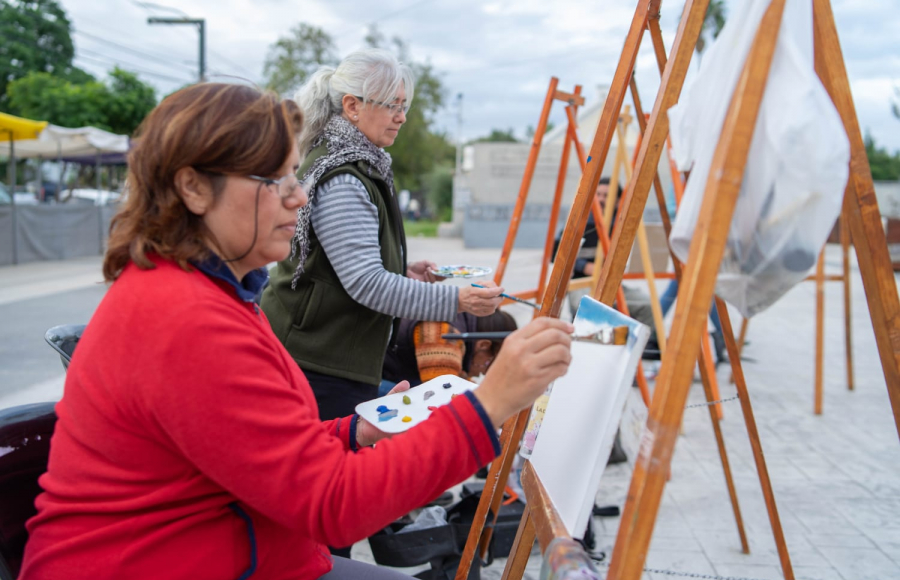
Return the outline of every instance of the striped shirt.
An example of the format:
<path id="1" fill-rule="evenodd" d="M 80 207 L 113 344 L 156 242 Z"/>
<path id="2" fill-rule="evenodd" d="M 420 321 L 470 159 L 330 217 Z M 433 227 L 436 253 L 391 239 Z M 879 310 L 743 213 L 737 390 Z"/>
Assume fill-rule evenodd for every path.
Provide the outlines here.
<path id="1" fill-rule="evenodd" d="M 458 288 L 454 286 L 426 283 L 387 271 L 383 266 L 378 235 L 379 221 L 376 206 L 370 201 L 368 193 L 361 181 L 352 175 L 340 174 L 317 186 L 318 191 L 313 201 L 310 214 L 311 224 L 326 255 L 348 295 L 363 306 L 387 315 L 417 320 L 452 321 L 457 314 Z"/>

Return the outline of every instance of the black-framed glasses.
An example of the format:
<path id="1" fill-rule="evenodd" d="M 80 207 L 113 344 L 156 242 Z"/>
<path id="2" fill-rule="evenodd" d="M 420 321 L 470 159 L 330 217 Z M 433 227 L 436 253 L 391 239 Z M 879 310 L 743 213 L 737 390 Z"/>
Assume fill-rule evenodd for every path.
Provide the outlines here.
<path id="1" fill-rule="evenodd" d="M 388 103 L 372 100 L 367 101 L 364 97 L 356 96 L 356 98 L 363 102 L 367 102 L 388 109 L 393 117 L 402 111 L 406 115 L 410 109 L 410 105 L 407 103 Z"/>
<path id="2" fill-rule="evenodd" d="M 267 186 L 276 186 L 276 192 L 281 199 L 286 199 L 296 192 L 297 189 L 301 187 L 298 178 L 296 174 L 291 173 L 280 178 L 276 179 L 267 178 L 254 175 L 247 175 L 246 178 L 261 182 Z"/>

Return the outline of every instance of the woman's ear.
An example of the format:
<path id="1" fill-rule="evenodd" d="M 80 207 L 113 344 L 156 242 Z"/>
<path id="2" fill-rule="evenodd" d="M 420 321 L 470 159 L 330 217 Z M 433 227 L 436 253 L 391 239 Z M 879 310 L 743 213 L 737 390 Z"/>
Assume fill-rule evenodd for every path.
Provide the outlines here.
<path id="1" fill-rule="evenodd" d="M 362 103 L 354 95 L 345 94 L 342 98 L 342 105 L 344 116 L 352 122 L 358 121 L 360 109 L 362 108 Z"/>
<path id="2" fill-rule="evenodd" d="M 192 167 L 183 167 L 177 171 L 174 178 L 174 182 L 176 189 L 189 211 L 194 214 L 202 216 L 209 210 L 212 205 L 213 199 L 213 193 L 211 184 L 209 179 L 199 173 Z"/>
<path id="3" fill-rule="evenodd" d="M 475 342 L 474 348 L 474 352 L 484 352 L 492 354 L 492 341 L 487 339 L 480 339 Z"/>

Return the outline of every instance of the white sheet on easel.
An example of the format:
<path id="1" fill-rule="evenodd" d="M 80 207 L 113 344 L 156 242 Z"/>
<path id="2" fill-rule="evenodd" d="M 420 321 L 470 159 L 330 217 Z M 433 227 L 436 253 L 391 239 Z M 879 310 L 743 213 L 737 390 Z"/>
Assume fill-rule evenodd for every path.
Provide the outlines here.
<path id="1" fill-rule="evenodd" d="M 601 345 L 575 341 L 572 346 L 572 360 L 567 374 L 555 381 L 530 461 L 570 534 L 577 538 L 583 537 L 601 478 L 613 446 L 615 435 L 638 362 L 649 335 L 647 327 L 588 297 L 583 297 L 575 320 L 576 334 L 587 334 L 600 323 L 616 326 L 623 324 L 629 326 L 628 344 L 621 346 Z"/>

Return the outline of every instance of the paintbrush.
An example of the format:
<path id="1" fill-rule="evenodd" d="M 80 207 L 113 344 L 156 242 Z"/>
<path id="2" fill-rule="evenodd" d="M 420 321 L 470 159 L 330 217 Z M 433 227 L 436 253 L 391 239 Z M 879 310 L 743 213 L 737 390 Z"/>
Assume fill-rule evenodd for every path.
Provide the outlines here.
<path id="1" fill-rule="evenodd" d="M 540 306 L 536 304 L 516 297 L 505 293 L 501 293 L 500 296 L 520 303 L 525 304 L 534 308 L 540 310 Z M 479 284 L 472 283 L 471 286 L 479 288 L 485 288 L 487 287 Z"/>
<path id="2" fill-rule="evenodd" d="M 628 335 L 628 326 L 618 326 L 606 332 L 602 331 L 585 335 L 570 335 L 574 341 L 579 341 L 619 345 L 626 344 Z M 441 338 L 447 340 L 478 340 L 482 339 L 493 340 L 502 340 L 515 331 L 494 331 L 492 332 L 476 332 L 454 333 L 441 334 Z"/>

